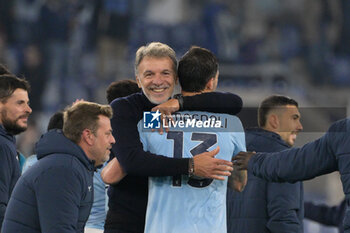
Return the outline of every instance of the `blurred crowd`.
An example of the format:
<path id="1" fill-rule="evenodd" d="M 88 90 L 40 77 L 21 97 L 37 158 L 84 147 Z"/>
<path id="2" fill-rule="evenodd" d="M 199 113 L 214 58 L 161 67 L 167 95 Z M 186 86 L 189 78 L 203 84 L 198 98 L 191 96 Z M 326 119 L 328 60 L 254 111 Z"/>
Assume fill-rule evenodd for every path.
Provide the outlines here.
<path id="1" fill-rule="evenodd" d="M 228 67 L 270 67 L 271 63 L 287 67 L 289 83 L 301 77 L 293 76 L 293 69 L 302 70 L 307 83 L 317 87 L 350 87 L 350 1 L 343 0 L 190 0 L 23 0 L 0 0 L 0 63 L 4 64 L 16 75 L 25 77 L 31 84 L 30 100 L 33 111 L 27 131 L 19 137 L 18 147 L 25 156 L 31 155 L 36 142 L 47 123 L 48 116 L 77 99 L 82 99 L 105 103 L 105 89 L 113 81 L 124 79 L 134 79 L 133 61 L 135 52 L 138 47 L 152 41 L 159 41 L 170 45 L 180 58 L 193 44 L 204 47 L 214 52 L 219 59 L 221 68 Z M 223 69 L 222 77 L 236 79 L 235 70 Z M 249 73 L 254 70 L 240 69 L 238 73 Z M 254 82 L 236 82 L 234 84 L 250 85 Z M 284 76 L 276 76 L 277 81 L 283 82 Z M 253 75 L 261 73 L 259 68 Z"/>
<path id="2" fill-rule="evenodd" d="M 159 41 L 169 44 L 181 56 L 192 45 L 198 45 L 209 49 L 215 53 L 222 64 L 247 65 L 264 65 L 272 62 L 292 67 L 298 66 L 306 71 L 309 82 L 315 85 L 350 86 L 350 2 L 345 0 L 244 0 L 180 0 L 176 1 L 166 0 L 15 0 L 0 0 L 0 62 L 7 65 L 15 74 L 26 77 L 32 85 L 31 106 L 34 112 L 51 114 L 78 98 L 82 98 L 92 101 L 105 102 L 104 91 L 110 82 L 120 79 L 134 79 L 132 57 L 138 47 L 152 41 Z"/>

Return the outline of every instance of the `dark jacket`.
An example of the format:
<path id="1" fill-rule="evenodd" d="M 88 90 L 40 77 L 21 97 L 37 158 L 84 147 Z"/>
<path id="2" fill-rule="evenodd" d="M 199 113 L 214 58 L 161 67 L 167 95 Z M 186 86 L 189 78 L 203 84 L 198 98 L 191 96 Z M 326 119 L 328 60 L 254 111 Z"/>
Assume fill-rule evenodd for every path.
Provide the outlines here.
<path id="1" fill-rule="evenodd" d="M 319 204 L 317 205 L 310 202 L 306 202 L 304 203 L 305 211 L 305 218 L 309 219 L 328 226 L 334 226 L 338 227 L 339 233 L 343 233 L 344 232 L 343 225 L 343 220 L 345 215 L 346 207 L 346 202 L 344 199 L 339 205 L 333 206 L 328 206 L 323 204 Z"/>
<path id="2" fill-rule="evenodd" d="M 5 216 L 2 233 L 13 233 L 17 232 L 26 233 L 82 233 L 90 212 L 93 200 L 93 176 L 94 168 L 93 164 L 87 157 L 80 147 L 65 137 L 62 132 L 53 130 L 42 136 L 36 147 L 36 152 L 39 160 L 20 177 L 11 197 Z"/>
<path id="3" fill-rule="evenodd" d="M 144 152 L 137 127 L 138 122 L 142 119 L 144 111 L 150 111 L 155 105 L 150 102 L 141 92 L 127 97 L 117 99 L 112 102 L 113 114 L 111 121 L 113 132 L 116 141 L 112 149 L 118 160 L 125 171 L 128 175 L 121 181 L 117 184 L 111 185 L 108 192 L 109 196 L 109 208 L 105 224 L 105 229 L 113 231 L 118 229 L 118 232 L 133 232 L 140 233 L 144 231 L 145 218 L 148 195 L 148 176 L 172 176 L 184 174 L 188 174 L 188 159 L 177 159 L 156 155 L 148 152 Z M 205 93 L 205 94 L 189 97 L 184 97 L 183 109 L 197 111 L 198 110 L 222 113 L 226 113 L 237 114 L 241 109 L 242 105 L 242 101 L 239 96 L 229 93 Z"/>
<path id="4" fill-rule="evenodd" d="M 303 232 L 303 184 L 299 182 L 293 184 L 287 183 L 278 183 L 268 182 L 255 176 L 250 172 L 248 172 L 248 182 L 243 192 L 239 193 L 228 189 L 227 198 L 227 224 L 229 233 L 262 233 L 267 232 L 282 233 L 294 233 Z M 278 134 L 261 129 L 251 129 L 246 131 L 246 143 L 248 151 L 265 152 L 275 152 L 284 150 L 290 148 L 281 138 Z"/>
<path id="5" fill-rule="evenodd" d="M 256 175 L 270 181 L 280 182 L 282 181 L 293 182 L 310 179 L 320 175 L 326 174 L 338 170 L 340 174 L 347 206 L 344 219 L 344 233 L 350 233 L 350 145 L 350 117 L 333 123 L 324 136 L 299 148 L 294 148 L 278 153 L 269 154 L 263 153 L 259 153 L 251 158 L 248 165 L 248 170 L 250 170 Z"/>
<path id="6" fill-rule="evenodd" d="M 17 159 L 16 144 L 15 137 L 7 133 L 3 126 L 0 124 L 0 230 L 3 221 L 7 205 L 11 195 L 13 189 L 17 181 L 20 176 L 20 170 L 19 163 Z"/>

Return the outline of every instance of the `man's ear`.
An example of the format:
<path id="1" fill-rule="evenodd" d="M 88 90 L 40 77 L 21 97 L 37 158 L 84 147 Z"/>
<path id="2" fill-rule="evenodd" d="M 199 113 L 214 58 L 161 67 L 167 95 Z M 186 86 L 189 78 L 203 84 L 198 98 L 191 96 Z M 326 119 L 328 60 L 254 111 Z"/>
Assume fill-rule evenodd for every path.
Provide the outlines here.
<path id="1" fill-rule="evenodd" d="M 211 77 L 213 78 L 209 78 L 211 79 L 207 82 L 206 87 L 205 89 L 208 90 L 212 91 L 215 87 L 215 80 L 216 82 L 215 77 Z"/>
<path id="2" fill-rule="evenodd" d="M 279 119 L 277 115 L 275 114 L 269 114 L 268 117 L 268 123 L 270 126 L 270 127 L 274 129 L 278 129 L 279 127 Z"/>
<path id="3" fill-rule="evenodd" d="M 175 84 L 177 85 L 179 81 L 177 74 L 175 77 Z"/>
<path id="4" fill-rule="evenodd" d="M 81 140 L 87 144 L 91 146 L 93 145 L 94 141 L 94 137 L 93 132 L 89 129 L 84 129 L 82 133 Z"/>

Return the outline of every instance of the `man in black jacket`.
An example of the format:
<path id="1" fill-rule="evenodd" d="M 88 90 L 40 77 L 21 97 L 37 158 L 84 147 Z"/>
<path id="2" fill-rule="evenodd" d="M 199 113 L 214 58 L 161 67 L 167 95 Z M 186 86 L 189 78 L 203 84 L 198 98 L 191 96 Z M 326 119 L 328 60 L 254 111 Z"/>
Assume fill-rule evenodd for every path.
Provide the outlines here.
<path id="1" fill-rule="evenodd" d="M 30 87 L 28 81 L 22 80 L 8 73 L 0 76 L 0 230 L 8 203 L 9 200 L 14 187 L 21 173 L 17 157 L 15 135 L 19 134 L 27 129 L 27 123 L 28 117 L 32 111 L 29 105 L 28 91 Z M 1 71 L 5 73 L 7 72 L 4 67 L 0 67 Z"/>
<path id="2" fill-rule="evenodd" d="M 215 154 L 206 152 L 194 157 L 193 164 L 191 159 L 179 159 L 156 155 L 143 150 L 136 124 L 142 119 L 144 111 L 149 111 L 158 104 L 165 102 L 171 97 L 177 77 L 177 63 L 175 53 L 170 47 L 162 43 L 154 42 L 140 48 L 136 53 L 135 66 L 136 79 L 143 92 L 115 100 L 111 103 L 114 113 L 111 122 L 116 142 L 112 149 L 118 160 L 114 159 L 107 165 L 106 169 L 119 162 L 122 168 L 127 175 L 123 180 L 116 184 L 111 185 L 109 192 L 109 206 L 105 226 L 105 233 L 125 233 L 129 232 L 142 233 L 144 229 L 148 190 L 148 176 L 166 176 L 187 175 L 192 172 L 196 175 L 208 178 L 223 179 L 222 175 L 229 175 L 232 169 L 230 162 L 214 158 Z M 180 102 L 175 100 L 178 108 L 189 110 L 199 110 L 213 112 L 221 111 L 235 114 L 240 111 L 242 104 L 241 98 L 233 94 L 219 93 L 206 93 L 198 96 L 180 98 Z M 110 180 L 109 184 L 117 181 L 118 169 L 112 169 L 115 173 L 115 180 Z"/>
<path id="3" fill-rule="evenodd" d="M 110 149 L 115 142 L 112 132 L 110 121 L 112 111 L 111 106 L 82 101 L 75 104 L 65 111 L 63 130 L 52 130 L 42 136 L 36 147 L 38 161 L 20 177 L 9 202 L 4 219 L 2 233 L 80 233 L 84 233 L 84 226 L 89 216 L 93 200 L 93 173 L 96 167 L 101 165 L 109 159 Z"/>
<path id="4" fill-rule="evenodd" d="M 245 190 L 241 193 L 233 192 L 229 188 L 227 194 L 228 210 L 228 233 L 234 233 L 247 232 L 251 233 L 288 232 L 298 233 L 303 232 L 303 189 L 302 182 L 297 182 L 293 184 L 268 182 L 255 176 L 250 172 L 248 172 L 248 181 Z M 298 133 L 302 128 L 300 121 L 300 115 L 297 102 L 289 97 L 274 95 L 263 100 L 258 109 L 258 118 L 259 128 L 251 129 L 246 131 L 246 143 L 248 151 L 265 152 L 275 152 L 284 150 L 293 146 Z"/>

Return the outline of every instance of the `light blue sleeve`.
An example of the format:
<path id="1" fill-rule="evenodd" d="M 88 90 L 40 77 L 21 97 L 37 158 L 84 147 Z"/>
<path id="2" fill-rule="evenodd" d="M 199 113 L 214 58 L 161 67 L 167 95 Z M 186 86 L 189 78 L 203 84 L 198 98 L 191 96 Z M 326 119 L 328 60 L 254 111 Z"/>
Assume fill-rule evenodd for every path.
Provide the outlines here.
<path id="1" fill-rule="evenodd" d="M 235 145 L 234 154 L 233 152 L 233 157 L 241 151 L 246 151 L 245 133 L 241 122 L 238 117 L 235 117 L 235 131 L 233 135 L 233 140 Z"/>

